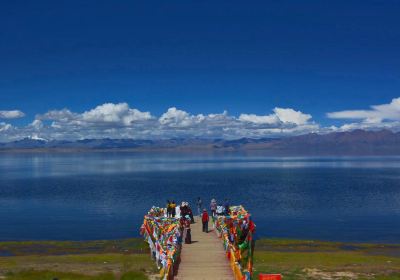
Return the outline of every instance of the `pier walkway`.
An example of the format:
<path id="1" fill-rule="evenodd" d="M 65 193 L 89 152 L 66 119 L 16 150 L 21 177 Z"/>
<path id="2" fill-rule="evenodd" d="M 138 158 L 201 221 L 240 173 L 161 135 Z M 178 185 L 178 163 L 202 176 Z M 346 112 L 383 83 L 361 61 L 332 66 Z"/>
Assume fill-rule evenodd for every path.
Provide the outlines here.
<path id="1" fill-rule="evenodd" d="M 179 280 L 207 280 L 211 279 L 218 280 L 230 280 L 234 279 L 233 273 L 220 240 L 216 235 L 212 228 L 210 229 L 209 233 L 202 232 L 202 224 L 200 219 L 196 216 L 195 223 L 191 225 L 192 244 L 183 244 L 183 247 L 181 255 L 181 261 L 178 272 L 174 279 Z M 212 227 L 211 221 L 208 226 Z"/>

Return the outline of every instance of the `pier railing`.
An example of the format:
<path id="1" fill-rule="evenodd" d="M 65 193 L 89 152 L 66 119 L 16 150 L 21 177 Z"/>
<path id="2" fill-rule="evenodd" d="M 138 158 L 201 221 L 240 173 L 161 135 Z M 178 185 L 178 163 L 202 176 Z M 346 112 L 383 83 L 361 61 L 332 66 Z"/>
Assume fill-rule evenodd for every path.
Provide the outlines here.
<path id="1" fill-rule="evenodd" d="M 173 279 L 174 270 L 174 266 L 179 263 L 182 243 L 182 227 L 178 218 L 165 217 L 164 209 L 153 206 L 146 216 L 144 216 L 144 220 L 141 229 L 141 233 L 146 241 L 149 245 L 152 257 L 156 262 L 157 266 L 160 270 L 160 278 L 164 280 Z"/>
<path id="2" fill-rule="evenodd" d="M 241 206 L 232 206 L 230 208 L 229 215 L 214 216 L 213 219 L 214 226 L 217 234 L 222 240 L 227 256 L 230 261 L 230 265 L 236 280 L 251 279 L 253 271 L 253 260 L 254 246 L 255 242 L 253 236 L 255 229 L 255 225 L 252 220 L 250 214 Z"/>

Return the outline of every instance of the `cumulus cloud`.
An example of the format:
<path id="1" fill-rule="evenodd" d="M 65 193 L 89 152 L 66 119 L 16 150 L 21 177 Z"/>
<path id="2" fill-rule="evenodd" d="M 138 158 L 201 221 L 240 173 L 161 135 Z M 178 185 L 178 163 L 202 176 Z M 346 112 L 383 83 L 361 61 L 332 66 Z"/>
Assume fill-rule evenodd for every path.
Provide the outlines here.
<path id="1" fill-rule="evenodd" d="M 262 116 L 251 114 L 242 114 L 238 117 L 230 115 L 226 112 L 209 114 L 193 114 L 175 107 L 171 107 L 158 117 L 154 116 L 149 112 L 145 112 L 135 108 L 131 108 L 127 103 L 107 103 L 81 113 L 72 111 L 68 109 L 51 110 L 43 114 L 36 115 L 35 120 L 25 127 L 12 127 L 3 123 L 0 126 L 0 140 L 14 140 L 18 138 L 30 137 L 53 140 L 72 140 L 88 138 L 118 138 L 151 139 L 182 137 L 217 138 L 232 139 L 244 137 L 251 137 L 256 138 L 299 134 L 318 131 L 319 125 L 311 121 L 311 115 L 289 108 L 275 108 L 271 114 Z"/>
<path id="2" fill-rule="evenodd" d="M 36 130 L 39 130 L 43 128 L 44 126 L 42 121 L 37 119 L 36 119 L 28 126 Z"/>
<path id="3" fill-rule="evenodd" d="M 11 129 L 12 127 L 12 125 L 10 124 L 8 124 L 4 122 L 0 122 L 0 132 L 1 132 L 5 131 L 4 132 Z"/>
<path id="4" fill-rule="evenodd" d="M 71 112 L 71 111 L 67 109 L 64 109 L 60 110 L 52 110 L 44 114 L 36 116 L 36 119 L 41 120 L 56 120 L 62 122 L 67 122 L 77 118 L 79 114 Z"/>
<path id="5" fill-rule="evenodd" d="M 229 116 L 226 110 L 222 113 L 203 115 L 205 114 L 200 114 L 194 115 L 182 110 L 172 107 L 167 110 L 164 114 L 162 114 L 158 120 L 158 124 L 155 125 L 157 133 L 162 137 L 170 138 L 173 137 L 213 137 L 217 138 L 222 137 L 224 138 L 228 135 L 227 130 L 237 126 L 237 120 L 233 117 Z"/>
<path id="6" fill-rule="evenodd" d="M 240 121 L 252 123 L 261 125 L 262 124 L 276 124 L 279 122 L 279 118 L 274 114 L 268 115 L 262 115 L 262 116 L 254 114 L 242 114 L 238 117 Z"/>
<path id="7" fill-rule="evenodd" d="M 85 112 L 81 115 L 82 121 L 90 123 L 97 123 L 112 124 L 128 126 L 134 123 L 134 122 L 152 119 L 151 113 L 147 112 L 142 112 L 136 109 L 131 109 L 127 103 L 122 103 L 116 104 L 110 103 L 106 103 L 95 108 L 89 111 Z"/>
<path id="8" fill-rule="evenodd" d="M 4 122 L 0 122 L 0 142 L 5 142 L 14 140 L 18 139 L 23 138 L 21 134 L 19 133 L 18 132 L 18 128 L 17 128 L 10 124 Z"/>
<path id="9" fill-rule="evenodd" d="M 16 110 L 7 110 L 9 111 L 4 110 L 0 110 L 0 118 L 5 119 L 12 119 L 24 117 L 25 115 L 22 111 Z"/>
<path id="10" fill-rule="evenodd" d="M 178 109 L 174 107 L 172 107 L 167 110 L 159 119 L 160 124 L 172 127 L 180 128 L 192 126 L 196 124 L 198 124 L 205 120 L 205 119 L 204 115 L 200 114 L 195 116 L 188 113 L 184 111 Z"/>
<path id="11" fill-rule="evenodd" d="M 334 119 L 340 119 L 355 120 L 356 122 L 345 124 L 340 127 L 341 130 L 366 129 L 381 128 L 396 130 L 400 129 L 400 97 L 398 98 L 394 98 L 391 102 L 387 104 L 375 105 L 371 106 L 369 110 L 347 110 L 327 113 L 327 117 Z"/>
<path id="12" fill-rule="evenodd" d="M 246 114 L 242 114 L 238 117 L 240 121 L 258 124 L 274 125 L 281 124 L 285 125 L 289 124 L 294 125 L 303 125 L 307 124 L 312 117 L 311 115 L 302 113 L 301 111 L 296 111 L 290 108 L 281 108 L 277 107 L 273 110 L 274 114 L 264 115 Z"/>
<path id="13" fill-rule="evenodd" d="M 290 108 L 276 108 L 275 107 L 274 112 L 278 118 L 280 120 L 285 123 L 292 123 L 298 125 L 304 125 L 313 117 L 309 114 L 305 114 L 300 111 L 296 111 Z"/>
<path id="14" fill-rule="evenodd" d="M 371 109 L 367 110 L 349 110 L 327 113 L 327 117 L 334 119 L 358 119 L 366 121 L 366 122 L 375 123 L 381 122 L 385 120 L 393 120 L 400 121 L 400 97 L 398 98 L 393 98 L 390 104 L 375 105 L 371 106 Z"/>

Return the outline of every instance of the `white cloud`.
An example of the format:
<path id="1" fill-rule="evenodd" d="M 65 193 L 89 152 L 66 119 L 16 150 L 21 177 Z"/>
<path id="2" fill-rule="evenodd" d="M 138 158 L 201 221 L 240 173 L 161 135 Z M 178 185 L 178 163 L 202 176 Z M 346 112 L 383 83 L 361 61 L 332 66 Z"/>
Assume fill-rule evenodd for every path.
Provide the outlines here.
<path id="1" fill-rule="evenodd" d="M 344 131 L 358 129 L 390 129 L 394 131 L 400 130 L 400 98 L 394 98 L 390 103 L 386 104 L 379 105 L 375 105 L 371 106 L 369 110 L 347 110 L 335 112 L 327 113 L 327 117 L 334 119 L 340 119 L 355 120 L 356 122 L 351 123 L 347 123 L 341 126 L 338 130 Z"/>
<path id="2" fill-rule="evenodd" d="M 240 121 L 252 123 L 257 124 L 275 124 L 279 122 L 279 118 L 274 114 L 262 116 L 254 114 L 242 114 L 238 117 Z"/>
<path id="3" fill-rule="evenodd" d="M 200 114 L 195 116 L 196 115 L 191 115 L 184 111 L 176 109 L 178 108 L 172 107 L 167 110 L 159 119 L 159 121 L 161 125 L 165 125 L 171 127 L 181 128 L 190 126 L 201 123 L 201 122 L 205 120 L 205 119 L 204 115 Z"/>
<path id="4" fill-rule="evenodd" d="M 259 116 L 261 115 L 249 114 L 242 114 L 239 116 L 239 120 L 242 121 L 261 125 L 262 124 L 272 125 L 275 124 L 275 125 L 280 123 L 285 124 L 303 125 L 308 123 L 308 122 L 312 117 L 311 115 L 302 113 L 301 111 L 296 111 L 290 108 L 281 108 L 277 107 L 273 109 L 274 114 L 265 115 Z"/>
<path id="5" fill-rule="evenodd" d="M 400 121 L 400 97 L 392 99 L 391 103 L 387 104 L 377 105 L 373 105 L 370 110 L 349 110 L 327 113 L 327 117 L 334 119 L 357 119 L 362 120 L 369 123 L 379 123 L 386 120 L 391 121 Z"/>
<path id="6" fill-rule="evenodd" d="M 11 129 L 12 127 L 12 125 L 11 124 L 3 123 L 5 122 L 0 122 L 0 132 L 4 132 Z"/>
<path id="7" fill-rule="evenodd" d="M 63 109 L 61 110 L 52 110 L 42 115 L 38 115 L 37 114 L 36 119 L 43 120 L 56 120 L 62 122 L 67 122 L 77 118 L 78 116 L 78 114 L 74 113 L 67 109 Z"/>
<path id="8" fill-rule="evenodd" d="M 186 119 L 189 118 L 189 114 L 186 112 L 178 109 L 174 107 L 170 107 L 164 114 L 163 113 L 159 119 L 159 121 L 161 124 L 165 124 L 176 123 L 181 122 L 181 121 Z"/>
<path id="9" fill-rule="evenodd" d="M 122 103 L 116 104 L 110 103 L 106 103 L 95 108 L 89 111 L 84 112 L 81 116 L 83 121 L 87 122 L 96 123 L 109 123 L 120 124 L 126 126 L 132 125 L 135 122 L 139 121 L 148 120 L 152 118 L 151 114 L 148 112 L 142 112 L 136 109 L 131 109 L 127 103 Z"/>
<path id="10" fill-rule="evenodd" d="M 296 111 L 290 108 L 276 108 L 275 107 L 274 112 L 278 118 L 280 120 L 285 123 L 292 123 L 298 125 L 302 125 L 307 124 L 307 122 L 313 117 L 309 114 L 305 114 L 300 111 Z"/>
<path id="11" fill-rule="evenodd" d="M 35 119 L 29 126 L 34 129 L 37 130 L 39 130 L 43 128 L 44 126 L 42 121 L 37 119 Z"/>
<path id="12" fill-rule="evenodd" d="M 5 119 L 12 119 L 24 117 L 25 115 L 22 111 L 16 110 L 10 110 L 8 111 L 4 110 L 0 110 L 0 118 Z"/>
<path id="13" fill-rule="evenodd" d="M 51 110 L 43 114 L 38 114 L 33 122 L 24 127 L 12 127 L 4 124 L 0 126 L 0 141 L 20 139 L 27 137 L 36 137 L 45 139 L 70 140 L 89 138 L 118 138 L 153 139 L 183 137 L 215 138 L 234 139 L 244 137 L 260 138 L 287 135 L 294 135 L 318 131 L 319 126 L 310 120 L 312 116 L 289 108 L 275 108 L 271 114 L 263 116 L 252 114 L 242 114 L 238 117 L 230 115 L 226 112 L 210 114 L 194 114 L 172 107 L 158 117 L 153 116 L 150 112 L 144 112 L 131 107 L 126 103 L 107 103 L 81 113 L 72 111 L 68 109 Z"/>
<path id="14" fill-rule="evenodd" d="M 370 130 L 380 130 L 384 129 L 391 130 L 395 132 L 400 131 L 400 121 L 390 121 L 388 122 L 373 123 L 365 122 L 359 122 L 347 123 L 340 126 L 337 130 L 338 131 L 348 131 L 357 129 Z"/>

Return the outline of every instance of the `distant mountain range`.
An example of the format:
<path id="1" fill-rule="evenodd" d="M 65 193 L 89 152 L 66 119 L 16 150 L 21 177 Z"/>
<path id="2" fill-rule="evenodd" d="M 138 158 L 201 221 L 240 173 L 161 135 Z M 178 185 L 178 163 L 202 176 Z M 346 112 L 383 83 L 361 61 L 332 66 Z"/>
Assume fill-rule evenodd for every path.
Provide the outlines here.
<path id="1" fill-rule="evenodd" d="M 148 140 L 122 139 L 88 139 L 73 141 L 62 141 L 56 140 L 48 141 L 41 139 L 32 139 L 28 138 L 17 141 L 6 143 L 0 143 L 0 151 L 7 152 L 29 152 L 36 151 L 40 152 L 53 151 L 65 152 L 72 151 L 107 151 L 105 150 L 148 152 L 153 151 L 178 152 L 237 152 L 254 153 L 275 156 L 298 156 L 361 155 L 400 155 L 400 133 L 395 133 L 389 130 L 373 131 L 355 130 L 347 132 L 339 132 L 327 134 L 310 134 L 276 139 L 272 138 L 255 139 L 245 138 L 234 140 L 212 139 L 188 139 Z"/>

